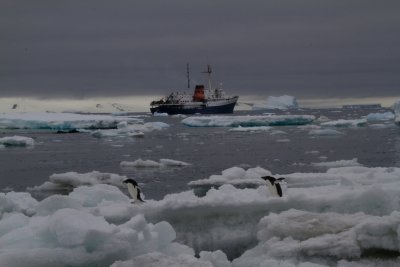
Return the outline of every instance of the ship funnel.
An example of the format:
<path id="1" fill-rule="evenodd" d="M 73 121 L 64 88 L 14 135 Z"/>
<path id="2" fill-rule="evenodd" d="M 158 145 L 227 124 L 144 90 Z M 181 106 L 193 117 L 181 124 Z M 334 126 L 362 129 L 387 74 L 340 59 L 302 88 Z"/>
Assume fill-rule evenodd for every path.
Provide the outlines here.
<path id="1" fill-rule="evenodd" d="M 193 97 L 193 101 L 196 101 L 203 102 L 205 98 L 204 89 L 204 85 L 196 85 Z"/>

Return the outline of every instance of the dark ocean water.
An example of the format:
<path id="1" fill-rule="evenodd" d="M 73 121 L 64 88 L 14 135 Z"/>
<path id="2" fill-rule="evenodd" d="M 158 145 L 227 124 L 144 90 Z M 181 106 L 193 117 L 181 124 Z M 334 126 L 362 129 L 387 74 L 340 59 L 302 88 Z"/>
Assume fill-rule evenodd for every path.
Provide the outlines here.
<path id="1" fill-rule="evenodd" d="M 102 172 L 115 173 L 132 177 L 142 184 L 144 195 L 149 199 L 160 199 L 166 194 L 187 190 L 188 181 L 206 178 L 213 174 L 220 174 L 222 170 L 235 166 L 250 167 L 260 166 L 274 173 L 283 174 L 297 172 L 311 172 L 326 171 L 312 166 L 312 162 L 358 159 L 359 163 L 369 167 L 400 167 L 400 128 L 391 121 L 382 126 L 383 122 L 370 123 L 366 126 L 351 128 L 335 128 L 345 134 L 341 136 L 326 137 L 309 135 L 309 131 L 295 126 L 280 126 L 266 132 L 229 132 L 230 128 L 218 127 L 189 127 L 182 124 L 180 118 L 149 116 L 144 121 L 161 121 L 171 125 L 168 129 L 146 133 L 144 138 L 120 137 L 95 138 L 88 133 L 66 134 L 57 134 L 53 132 L 33 130 L 1 130 L 0 136 L 22 135 L 35 138 L 35 146 L 30 149 L 17 147 L 0 149 L 0 189 L 5 190 L 25 191 L 28 186 L 39 185 L 48 180 L 51 174 L 73 171 L 78 172 L 90 172 L 94 170 Z M 383 112 L 388 110 L 380 109 L 349 110 L 345 109 L 306 109 L 287 112 L 271 111 L 277 114 L 303 114 L 319 116 L 327 116 L 330 120 L 341 119 L 358 119 L 370 113 Z M 120 161 L 134 161 L 140 158 L 153 160 L 170 159 L 191 163 L 190 166 L 179 168 L 120 168 Z M 258 115 L 264 112 L 236 112 L 235 115 Z M 373 124 L 382 124 L 378 128 Z"/>

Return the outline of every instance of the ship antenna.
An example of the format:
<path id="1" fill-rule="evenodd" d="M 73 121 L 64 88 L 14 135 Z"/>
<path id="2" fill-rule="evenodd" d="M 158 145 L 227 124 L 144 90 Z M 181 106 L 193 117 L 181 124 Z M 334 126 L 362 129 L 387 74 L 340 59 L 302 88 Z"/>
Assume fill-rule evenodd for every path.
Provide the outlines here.
<path id="1" fill-rule="evenodd" d="M 208 64 L 207 67 L 207 71 L 201 73 L 206 73 L 208 74 L 208 78 L 209 90 L 211 90 L 211 74 L 212 72 L 211 65 Z"/>
<path id="2" fill-rule="evenodd" d="M 187 63 L 187 75 L 188 89 L 190 89 L 190 74 L 189 63 Z"/>

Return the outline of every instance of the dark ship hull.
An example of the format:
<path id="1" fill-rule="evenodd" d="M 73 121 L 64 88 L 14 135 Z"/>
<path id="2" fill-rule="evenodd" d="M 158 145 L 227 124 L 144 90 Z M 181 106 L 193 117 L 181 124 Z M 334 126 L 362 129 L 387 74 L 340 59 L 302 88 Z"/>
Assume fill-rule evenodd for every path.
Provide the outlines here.
<path id="1" fill-rule="evenodd" d="M 218 103 L 201 103 L 195 102 L 179 104 L 161 104 L 153 106 L 150 109 L 152 113 L 166 113 L 170 115 L 181 114 L 229 114 L 233 113 L 236 104 L 239 97 L 233 97 L 222 101 L 218 101 Z"/>

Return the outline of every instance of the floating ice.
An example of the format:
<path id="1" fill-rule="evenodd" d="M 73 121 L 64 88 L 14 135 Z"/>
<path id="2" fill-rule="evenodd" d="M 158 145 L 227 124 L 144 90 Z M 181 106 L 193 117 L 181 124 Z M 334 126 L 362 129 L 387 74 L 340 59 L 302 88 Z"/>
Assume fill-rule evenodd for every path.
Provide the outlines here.
<path id="1" fill-rule="evenodd" d="M 157 162 L 152 160 L 146 160 L 138 159 L 138 160 L 131 162 L 126 161 L 122 161 L 120 164 L 121 167 L 134 167 L 138 168 L 157 167 L 168 167 L 166 166 L 174 167 L 178 167 L 187 166 L 191 164 L 182 161 L 178 161 L 170 159 L 161 159 Z"/>
<path id="2" fill-rule="evenodd" d="M 361 258 L 362 262 L 368 261 L 368 251 L 381 251 L 385 253 L 399 253 L 400 228 L 400 168 L 372 168 L 357 166 L 350 167 L 332 168 L 325 172 L 317 173 L 295 173 L 283 175 L 288 183 L 288 191 L 283 198 L 273 198 L 265 185 L 254 188 L 238 189 L 231 185 L 232 181 L 258 179 L 269 172 L 261 167 L 245 170 L 236 166 L 223 171 L 220 177 L 210 177 L 208 183 L 222 179 L 226 183 L 217 189 L 210 189 L 204 197 L 198 197 L 191 191 L 168 195 L 160 201 L 148 200 L 140 205 L 131 204 L 128 197 L 115 186 L 102 184 L 80 186 L 67 196 L 53 196 L 38 202 L 27 193 L 14 193 L 0 194 L 0 266 L 18 267 L 23 266 L 54 266 L 54 261 L 59 266 L 128 266 L 137 262 L 152 265 L 158 256 L 163 264 L 183 264 L 192 263 L 201 266 L 230 266 L 223 252 L 200 252 L 204 250 L 222 249 L 230 259 L 241 256 L 233 261 L 232 266 L 267 266 L 279 263 L 283 266 L 313 266 L 302 261 L 311 261 L 332 266 L 339 260 L 344 259 L 354 262 Z M 189 245 L 200 255 L 200 259 L 193 258 L 194 252 Z"/>
<path id="3" fill-rule="evenodd" d="M 292 96 L 285 95 L 276 97 L 272 96 L 269 96 L 266 101 L 267 102 L 262 103 L 258 103 L 253 105 L 253 110 L 268 109 L 289 109 L 298 108 L 298 104 L 296 98 L 293 96 Z"/>
<path id="4" fill-rule="evenodd" d="M 114 185 L 121 188 L 125 188 L 123 181 L 128 178 L 117 174 L 109 173 L 102 173 L 97 171 L 93 171 L 88 173 L 66 172 L 66 173 L 53 174 L 49 177 L 49 181 L 46 182 L 41 185 L 28 188 L 29 191 L 54 192 L 62 193 L 69 192 L 73 189 L 80 186 L 85 185 L 105 184 L 109 184 Z"/>
<path id="5" fill-rule="evenodd" d="M 190 188 L 194 189 L 195 194 L 199 196 L 203 196 L 212 188 L 217 188 L 225 184 L 229 184 L 233 185 L 238 188 L 256 188 L 262 185 L 265 185 L 265 181 L 260 178 L 263 176 L 268 176 L 272 175 L 270 171 L 260 167 L 252 168 L 245 170 L 239 167 L 233 167 L 222 171 L 222 175 L 213 175 L 208 178 L 189 182 L 188 185 Z"/>
<path id="6" fill-rule="evenodd" d="M 309 132 L 309 135 L 320 136 L 338 136 L 343 135 L 345 134 L 341 132 L 333 129 L 314 129 Z"/>
<path id="7" fill-rule="evenodd" d="M 260 261 L 272 258 L 286 260 L 291 258 L 294 259 L 304 256 L 311 257 L 321 262 L 325 262 L 330 265 L 339 259 L 358 259 L 364 254 L 368 254 L 368 251 L 375 250 L 399 252 L 399 233 L 393 229 L 398 229 L 400 225 L 400 213 L 396 210 L 389 215 L 380 217 L 367 215 L 362 213 L 350 214 L 324 213 L 316 213 L 294 210 L 290 210 L 277 214 L 271 214 L 263 218 L 258 225 L 259 230 L 257 236 L 259 241 L 259 245 L 245 253 L 233 262 L 233 266 L 254 266 L 248 263 Z"/>
<path id="8" fill-rule="evenodd" d="M 391 107 L 393 110 L 395 114 L 400 114 L 400 100 L 398 101 L 396 101 Z"/>
<path id="9" fill-rule="evenodd" d="M 33 139 L 29 137 L 19 136 L 9 136 L 11 137 L 6 137 L 0 138 L 0 145 L 2 145 L 6 147 L 13 146 L 21 146 L 30 147 L 34 146 L 34 142 L 35 143 Z"/>
<path id="10" fill-rule="evenodd" d="M 392 106 L 392 107 L 395 113 L 395 122 L 398 124 L 400 124 L 400 101 L 395 102 Z"/>
<path id="11" fill-rule="evenodd" d="M 99 138 L 108 137 L 120 136 L 143 137 L 144 133 L 153 131 L 158 130 L 162 130 L 169 127 L 169 125 L 165 123 L 161 122 L 157 122 L 137 123 L 132 124 L 125 121 L 123 121 L 117 124 L 117 129 L 97 130 L 92 132 L 92 136 Z"/>
<path id="12" fill-rule="evenodd" d="M 351 160 L 341 160 L 329 162 L 324 162 L 312 163 L 313 166 L 320 167 L 328 167 L 330 168 L 335 167 L 339 167 L 358 166 L 362 166 L 358 161 L 358 160 L 359 159 L 355 158 Z"/>
<path id="13" fill-rule="evenodd" d="M 156 251 L 163 251 L 172 255 L 181 252 L 181 257 L 190 250 L 173 242 L 175 235 L 173 228 L 166 222 L 161 222 L 154 225 L 148 224 L 142 215 L 137 215 L 124 224 L 120 225 L 109 224 L 103 217 L 96 216 L 83 211 L 71 209 L 61 209 L 48 216 L 34 216 L 22 225 L 0 236 L 0 266 L 18 267 L 29 266 L 33 267 L 56 266 L 108 266 L 119 260 L 128 260 L 138 256 Z M 1 220 L 0 227 L 5 223 Z"/>
<path id="14" fill-rule="evenodd" d="M 122 117 L 103 115 L 88 115 L 69 113 L 46 113 L 22 113 L 0 114 L 0 128 L 7 129 L 39 129 L 60 130 L 83 129 L 103 129 L 116 128 L 118 123 L 123 120 L 127 120 L 133 122 L 142 122 L 141 119 L 126 117 Z"/>
<path id="15" fill-rule="evenodd" d="M 366 116 L 367 121 L 369 122 L 373 122 L 385 120 L 393 120 L 395 116 L 394 113 L 390 112 L 386 112 L 384 113 L 371 113 Z"/>
<path id="16" fill-rule="evenodd" d="M 364 126 L 367 122 L 367 120 L 365 119 L 358 119 L 350 120 L 341 119 L 337 120 L 326 122 L 321 123 L 322 126 L 326 126 L 343 127 L 351 127 Z"/>
<path id="17" fill-rule="evenodd" d="M 273 115 L 265 116 L 259 115 L 257 116 L 194 116 L 186 118 L 181 121 L 184 124 L 188 126 L 199 127 L 236 127 L 240 126 L 244 127 L 265 126 L 272 126 L 295 125 L 302 125 L 312 123 L 315 118 L 313 115 Z"/>
<path id="18" fill-rule="evenodd" d="M 256 132 L 269 131 L 273 128 L 272 127 L 266 126 L 244 127 L 238 126 L 240 127 L 229 129 L 229 131 L 240 132 Z"/>

